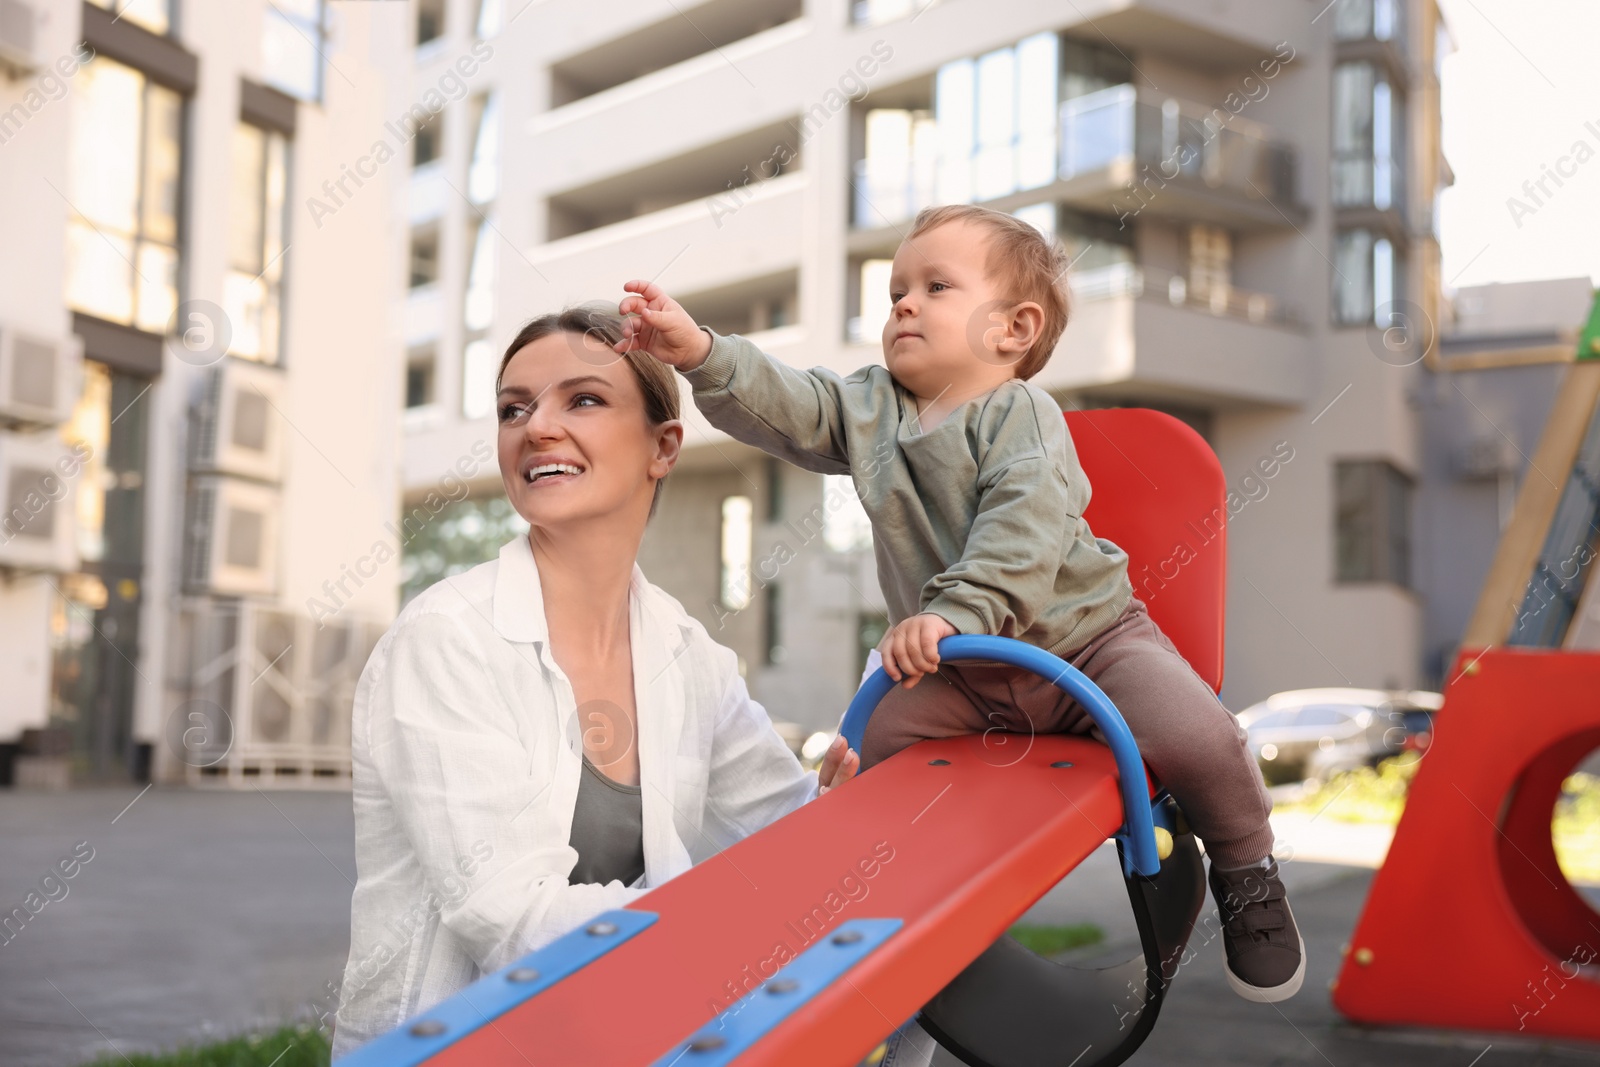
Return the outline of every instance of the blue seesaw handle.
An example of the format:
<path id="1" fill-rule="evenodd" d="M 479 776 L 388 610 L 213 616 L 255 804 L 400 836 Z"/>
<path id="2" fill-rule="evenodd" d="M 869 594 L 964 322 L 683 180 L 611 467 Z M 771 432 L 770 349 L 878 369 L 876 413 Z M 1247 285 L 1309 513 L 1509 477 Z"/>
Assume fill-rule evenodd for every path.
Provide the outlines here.
<path id="1" fill-rule="evenodd" d="M 1095 683 L 1062 658 L 1015 639 L 978 635 L 956 635 L 938 641 L 939 662 L 981 660 L 997 662 L 1032 671 L 1075 699 L 1085 709 L 1104 737 L 1115 759 L 1126 823 L 1119 833 L 1126 845 L 1125 869 L 1147 877 L 1158 874 L 1160 866 L 1154 834 L 1154 824 L 1144 765 L 1131 731 L 1111 701 Z M 896 685 L 881 666 L 861 687 L 847 709 L 839 731 L 859 754 L 868 720 L 884 696 Z"/>

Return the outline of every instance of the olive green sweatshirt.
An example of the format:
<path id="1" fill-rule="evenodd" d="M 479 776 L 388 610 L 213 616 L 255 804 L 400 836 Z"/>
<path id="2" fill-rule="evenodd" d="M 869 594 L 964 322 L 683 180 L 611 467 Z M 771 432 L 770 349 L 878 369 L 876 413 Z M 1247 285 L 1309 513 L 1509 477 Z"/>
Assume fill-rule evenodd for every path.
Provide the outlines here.
<path id="1" fill-rule="evenodd" d="M 699 409 L 713 425 L 739 440 L 815 473 L 850 474 L 872 528 L 878 575 L 892 625 L 920 612 L 937 613 L 961 633 L 1012 637 L 1057 654 L 1081 647 L 1117 619 L 1133 598 L 1126 553 L 1113 542 L 1095 538 L 1082 516 L 1092 493 L 1057 403 L 1041 389 L 1016 378 L 959 406 L 929 432 L 919 429 L 916 396 L 898 384 L 883 365 L 870 365 L 843 377 L 822 367 L 803 371 L 768 356 L 744 338 L 706 331 L 714 342 L 705 363 L 685 374 Z"/>

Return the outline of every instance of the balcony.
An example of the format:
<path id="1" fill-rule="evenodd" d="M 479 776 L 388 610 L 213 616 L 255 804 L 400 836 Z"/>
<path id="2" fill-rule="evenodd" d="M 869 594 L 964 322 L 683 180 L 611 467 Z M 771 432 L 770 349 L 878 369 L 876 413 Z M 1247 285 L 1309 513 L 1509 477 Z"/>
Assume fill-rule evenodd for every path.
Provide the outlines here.
<path id="1" fill-rule="evenodd" d="M 552 65 L 550 106 L 555 109 L 735 43 L 772 28 L 803 17 L 802 0 L 711 0 L 691 7 L 692 14 L 677 10 L 668 18 L 563 59 Z"/>
<path id="2" fill-rule="evenodd" d="M 1102 215 L 1109 209 L 1124 220 L 1143 213 L 1176 221 L 1208 223 L 1242 231 L 1285 226 L 1307 214 L 1297 203 L 1294 148 L 1275 139 L 1267 127 L 1212 108 L 1123 84 L 1063 102 L 1055 137 L 1016 138 L 1010 145 L 987 146 L 965 156 L 950 159 L 929 152 L 908 154 L 898 160 L 865 158 L 856 162 L 853 177 L 855 227 L 859 230 L 887 228 L 936 203 L 978 202 L 1003 210 L 1049 200 Z M 863 250 L 871 241 L 852 242 Z"/>
<path id="3" fill-rule="evenodd" d="M 1190 403 L 1217 408 L 1297 407 L 1309 402 L 1313 363 L 1310 336 L 1299 324 L 1299 312 L 1270 295 L 1223 287 L 1198 292 L 1183 276 L 1130 264 L 1119 264 L 1080 273 L 1073 281 L 1074 315 L 1053 358 L 1032 382 L 1048 390 L 1072 390 L 1123 401 L 1143 399 L 1173 403 Z"/>

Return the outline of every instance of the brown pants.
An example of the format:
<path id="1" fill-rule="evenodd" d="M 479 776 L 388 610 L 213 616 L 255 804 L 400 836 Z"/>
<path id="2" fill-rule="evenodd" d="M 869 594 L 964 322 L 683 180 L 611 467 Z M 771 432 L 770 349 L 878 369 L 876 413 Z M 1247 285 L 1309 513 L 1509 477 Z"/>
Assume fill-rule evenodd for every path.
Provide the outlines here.
<path id="1" fill-rule="evenodd" d="M 1169 790 L 1215 863 L 1226 869 L 1261 862 L 1270 852 L 1274 834 L 1267 820 L 1272 806 L 1260 772 L 1247 748 L 1245 731 L 1149 616 L 1144 602 L 1136 597 L 1120 617 L 1087 644 L 1063 657 L 1099 686 L 1124 717 L 1144 759 L 1160 783 Z M 944 664 L 909 690 L 896 685 L 873 712 L 862 741 L 862 770 L 919 741 L 982 732 L 987 734 L 986 750 L 994 761 L 1016 761 L 1026 753 L 1029 735 L 1040 733 L 1086 733 L 1104 740 L 1080 704 L 1045 679 L 1018 668 L 975 660 Z"/>

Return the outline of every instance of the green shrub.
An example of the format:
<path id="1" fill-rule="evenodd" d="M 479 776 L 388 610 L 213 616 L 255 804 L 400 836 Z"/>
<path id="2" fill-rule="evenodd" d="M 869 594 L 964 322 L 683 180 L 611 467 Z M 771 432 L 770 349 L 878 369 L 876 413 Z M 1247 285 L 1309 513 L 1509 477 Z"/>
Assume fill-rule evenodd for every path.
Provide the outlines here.
<path id="1" fill-rule="evenodd" d="M 286 1026 L 267 1034 L 239 1036 L 210 1044 L 184 1047 L 159 1055 L 133 1053 L 128 1055 L 104 1054 L 85 1067 L 329 1067 L 331 1056 L 331 1047 L 325 1035 L 317 1029 Z"/>

